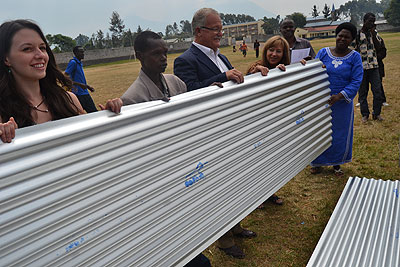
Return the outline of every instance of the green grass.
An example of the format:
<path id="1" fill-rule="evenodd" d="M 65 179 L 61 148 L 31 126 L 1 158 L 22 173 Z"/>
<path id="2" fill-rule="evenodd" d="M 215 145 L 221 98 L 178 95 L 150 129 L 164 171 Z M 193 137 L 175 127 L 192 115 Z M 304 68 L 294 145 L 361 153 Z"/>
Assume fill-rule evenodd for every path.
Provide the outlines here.
<path id="1" fill-rule="evenodd" d="M 119 65 L 122 64 L 129 63 L 137 61 L 136 59 L 127 59 L 125 60 L 121 60 L 112 62 L 102 63 L 97 64 L 88 66 L 84 68 L 93 68 L 105 66 Z"/>
<path id="2" fill-rule="evenodd" d="M 400 179 L 399 156 L 400 118 L 400 87 L 397 81 L 400 76 L 400 33 L 383 33 L 382 36 L 388 49 L 388 55 L 385 60 L 386 74 L 384 81 L 385 92 L 390 106 L 383 108 L 382 115 L 385 120 L 381 122 L 370 121 L 366 124 L 361 124 L 361 117 L 359 109 L 355 107 L 353 161 L 342 166 L 346 174 L 345 178 L 336 178 L 331 169 L 325 168 L 321 174 L 315 175 L 309 175 L 309 167 L 304 170 L 295 177 L 278 192 L 279 196 L 284 198 L 285 202 L 283 206 L 267 205 L 264 210 L 256 210 L 242 221 L 242 225 L 258 233 L 258 237 L 251 240 L 239 240 L 238 245 L 243 248 L 247 256 L 242 260 L 237 260 L 225 255 L 213 244 L 203 252 L 210 258 L 213 266 L 305 266 L 309 259 L 343 190 L 349 176 L 355 176 L 382 179 Z M 96 103 L 104 103 L 107 99 L 121 96 L 138 75 L 141 64 L 137 61 L 124 61 L 115 63 L 110 63 L 85 69 L 88 82 L 96 88 L 96 92 L 92 94 Z M 233 53 L 230 47 L 221 49 L 235 67 L 244 73 L 251 62 L 256 60 L 254 51 L 250 49 L 245 59 L 239 52 Z M 333 46 L 335 39 L 324 39 L 322 40 L 313 40 L 312 44 L 316 52 L 322 47 Z M 173 60 L 180 54 L 169 54 L 167 73 L 172 73 Z M 369 95 L 369 104 L 373 100 Z"/>

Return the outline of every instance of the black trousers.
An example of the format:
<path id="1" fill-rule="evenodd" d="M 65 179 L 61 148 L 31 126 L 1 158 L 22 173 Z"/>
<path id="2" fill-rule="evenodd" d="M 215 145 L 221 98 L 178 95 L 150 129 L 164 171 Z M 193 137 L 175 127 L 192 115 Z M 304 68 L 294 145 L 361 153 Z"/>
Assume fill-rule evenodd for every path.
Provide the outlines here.
<path id="1" fill-rule="evenodd" d="M 78 98 L 84 110 L 88 113 L 94 112 L 98 111 L 90 95 L 91 94 L 86 94 L 88 95 L 77 95 Z"/>
<path id="2" fill-rule="evenodd" d="M 359 89 L 359 97 L 360 109 L 362 116 L 368 117 L 370 113 L 368 106 L 367 98 L 369 89 L 369 84 L 371 84 L 371 90 L 373 94 L 373 115 L 380 115 L 383 101 L 382 93 L 382 86 L 381 79 L 378 68 L 372 69 L 364 70 L 363 80 Z"/>

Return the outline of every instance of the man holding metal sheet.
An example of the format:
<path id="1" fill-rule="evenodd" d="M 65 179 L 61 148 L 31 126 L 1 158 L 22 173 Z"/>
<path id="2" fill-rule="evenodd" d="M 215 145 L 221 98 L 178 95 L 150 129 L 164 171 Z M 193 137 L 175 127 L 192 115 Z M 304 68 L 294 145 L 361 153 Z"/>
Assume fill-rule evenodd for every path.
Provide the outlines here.
<path id="1" fill-rule="evenodd" d="M 222 37 L 222 24 L 218 12 L 210 8 L 202 8 L 195 13 L 192 22 L 192 30 L 195 36 L 195 39 L 190 48 L 174 60 L 174 74 L 186 83 L 188 91 L 190 91 L 209 86 L 213 84 L 225 82 L 231 80 L 238 83 L 242 83 L 244 79 L 241 72 L 233 68 L 228 59 L 223 55 L 219 53 L 220 41 Z"/>

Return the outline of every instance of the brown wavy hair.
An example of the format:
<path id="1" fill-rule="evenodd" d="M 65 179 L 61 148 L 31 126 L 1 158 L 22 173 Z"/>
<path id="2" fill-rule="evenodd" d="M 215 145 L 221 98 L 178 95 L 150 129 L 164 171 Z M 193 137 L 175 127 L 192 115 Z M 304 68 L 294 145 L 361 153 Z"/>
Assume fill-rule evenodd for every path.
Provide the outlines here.
<path id="1" fill-rule="evenodd" d="M 31 114 L 31 106 L 22 93 L 17 87 L 13 75 L 9 72 L 9 68 L 5 63 L 6 57 L 9 53 L 14 35 L 19 31 L 23 29 L 30 29 L 37 32 L 46 45 L 46 51 L 49 57 L 48 64 L 46 70 L 46 76 L 39 80 L 40 87 L 40 91 L 44 98 L 50 112 L 52 116 L 52 120 L 55 120 L 74 116 L 79 114 L 78 108 L 75 106 L 71 97 L 63 88 L 72 88 L 72 81 L 62 73 L 62 72 L 57 66 L 54 55 L 51 50 L 45 37 L 38 25 L 31 21 L 27 20 L 14 20 L 3 23 L 0 27 L 0 115 L 2 122 L 7 122 L 13 116 L 20 128 L 35 124 Z"/>
<path id="2" fill-rule="evenodd" d="M 264 45 L 262 52 L 262 59 L 252 64 L 249 68 L 247 72 L 248 73 L 250 73 L 257 65 L 261 65 L 270 69 L 275 67 L 276 66 L 272 67 L 268 61 L 267 60 L 267 52 L 269 48 L 274 47 L 281 45 L 283 48 L 283 54 L 282 58 L 278 64 L 279 65 L 280 64 L 289 65 L 290 63 L 290 50 L 289 45 L 285 38 L 281 37 L 283 36 L 276 35 L 268 39 Z"/>

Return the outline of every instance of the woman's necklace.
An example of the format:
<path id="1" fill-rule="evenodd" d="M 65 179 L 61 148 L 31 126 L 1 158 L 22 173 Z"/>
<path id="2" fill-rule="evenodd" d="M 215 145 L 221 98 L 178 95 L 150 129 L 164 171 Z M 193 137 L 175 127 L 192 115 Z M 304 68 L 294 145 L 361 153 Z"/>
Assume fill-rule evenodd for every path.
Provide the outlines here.
<path id="1" fill-rule="evenodd" d="M 32 106 L 30 107 L 37 111 L 47 113 L 50 111 L 47 109 L 39 109 L 39 108 L 44 102 L 45 98 L 43 97 L 42 101 L 37 105 L 36 106 Z"/>

